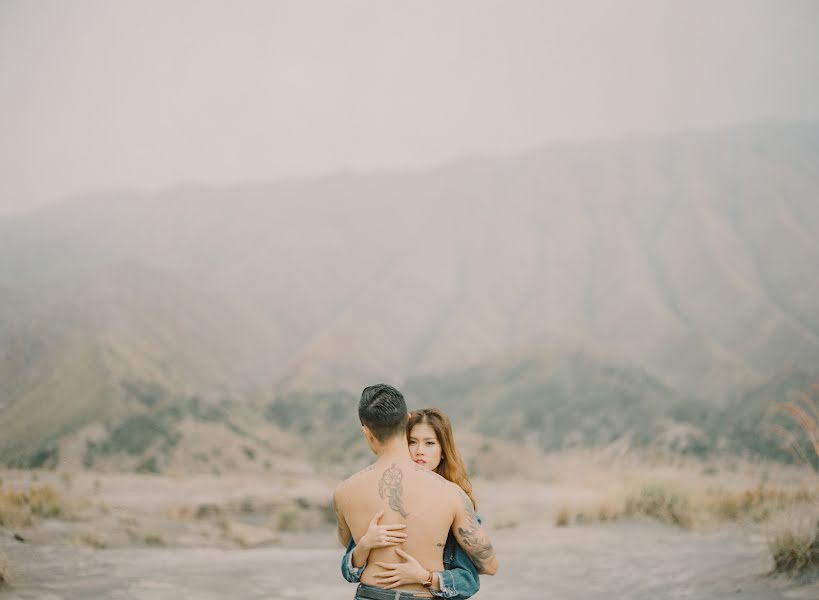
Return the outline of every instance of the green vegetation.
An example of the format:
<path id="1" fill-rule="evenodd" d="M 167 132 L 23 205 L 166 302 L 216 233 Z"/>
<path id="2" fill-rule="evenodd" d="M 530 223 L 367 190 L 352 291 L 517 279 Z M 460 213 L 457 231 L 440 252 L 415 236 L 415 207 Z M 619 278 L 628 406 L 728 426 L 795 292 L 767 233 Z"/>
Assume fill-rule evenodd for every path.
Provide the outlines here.
<path id="1" fill-rule="evenodd" d="M 120 384 L 125 393 L 127 398 L 132 398 L 140 402 L 147 407 L 153 407 L 168 400 L 168 395 L 166 390 L 159 384 L 155 382 L 149 382 L 138 380 L 123 379 Z"/>
<path id="2" fill-rule="evenodd" d="M 138 463 L 135 470 L 141 473 L 160 473 L 164 457 L 169 457 L 182 438 L 176 428 L 185 419 L 190 418 L 200 422 L 217 423 L 244 437 L 251 437 L 248 433 L 233 423 L 229 415 L 233 405 L 228 401 L 218 405 L 207 404 L 197 396 L 175 396 L 158 383 L 123 379 L 122 388 L 127 391 L 128 397 L 137 401 L 131 407 L 132 413 L 117 421 L 109 422 L 106 427 L 107 435 L 103 440 L 87 442 L 84 463 L 86 467 L 93 467 L 97 458 L 121 454 L 143 458 Z M 198 452 L 196 460 L 207 461 L 207 455 Z M 251 458 L 247 451 L 254 452 L 251 448 L 245 446 L 245 454 Z"/>
<path id="3" fill-rule="evenodd" d="M 156 462 L 156 457 L 152 457 L 139 464 L 136 468 L 136 472 L 140 473 L 144 473 L 157 474 L 160 472 Z"/>
<path id="4" fill-rule="evenodd" d="M 604 364 L 582 354 L 573 356 L 549 361 L 531 359 L 490 368 L 474 369 L 439 377 L 418 377 L 407 382 L 406 390 L 411 397 L 427 399 L 423 405 L 438 406 L 452 415 L 457 415 L 459 426 L 469 427 L 484 435 L 512 440 L 534 439 L 543 450 L 552 451 L 574 446 L 602 446 L 628 434 L 633 444 L 645 445 L 656 437 L 661 419 L 669 413 L 676 394 L 640 370 Z"/>
<path id="5" fill-rule="evenodd" d="M 366 456 L 369 452 L 363 439 L 357 416 L 357 398 L 344 391 L 330 391 L 315 393 L 294 393 L 278 396 L 264 409 L 264 414 L 267 419 L 278 426 L 303 436 L 313 458 L 319 462 L 335 464 Z"/>
<path id="6" fill-rule="evenodd" d="M 110 454 L 122 452 L 135 456 L 141 455 L 158 440 L 171 441 L 168 424 L 156 415 L 139 414 L 128 418 L 111 431 L 107 440 L 98 446 L 91 441 L 88 448 L 101 454 Z"/>
<path id="7" fill-rule="evenodd" d="M 771 412 L 772 399 L 787 397 L 810 384 L 811 376 L 798 370 L 784 373 L 755 388 L 737 393 L 722 404 L 680 395 L 640 369 L 607 363 L 582 353 L 554 357 L 532 356 L 439 375 L 410 378 L 402 387 L 407 397 L 424 406 L 438 406 L 451 415 L 459 430 L 474 431 L 487 437 L 533 443 L 548 452 L 577 447 L 600 447 L 621 441 L 626 448 L 655 447 L 704 459 L 721 453 L 770 458 L 785 462 L 807 461 L 819 468 L 817 455 L 798 454 L 797 448 L 810 448 L 810 433 L 787 427 L 791 416 L 785 411 Z M 102 458 L 120 455 L 134 457 L 138 472 L 159 473 L 180 441 L 179 424 L 186 419 L 216 424 L 248 440 L 238 448 L 250 462 L 259 460 L 259 450 L 269 444 L 249 433 L 260 417 L 302 438 L 313 460 L 329 465 L 365 460 L 369 455 L 356 415 L 357 397 L 344 390 L 285 393 L 253 403 L 225 399 L 218 403 L 202 401 L 198 396 L 178 396 L 159 383 L 132 378 L 120 380 L 118 391 L 125 399 L 126 409 L 105 420 L 106 436 L 88 442 L 83 462 L 90 469 Z M 58 464 L 58 437 L 48 437 L 7 463 L 16 466 L 48 468 Z M 483 442 L 472 460 L 492 452 L 491 440 Z M 199 451 L 195 459 L 205 465 L 209 457 Z M 215 449 L 211 458 L 219 459 L 219 450 Z"/>
<path id="8" fill-rule="evenodd" d="M 795 447 L 810 447 L 810 434 L 791 430 L 786 444 L 778 434 L 787 424 L 787 414 L 771 412 L 771 406 L 779 399 L 808 388 L 817 377 L 803 371 L 789 371 L 773 377 L 763 385 L 737 393 L 723 403 L 680 395 L 639 369 L 608 364 L 582 354 L 554 359 L 528 359 L 460 371 L 441 376 L 411 378 L 403 388 L 409 397 L 422 398 L 424 406 L 438 406 L 453 416 L 458 425 L 487 436 L 515 440 L 533 440 L 546 452 L 575 446 L 588 447 L 603 446 L 625 437 L 631 447 L 658 445 L 666 427 L 675 422 L 689 428 L 686 434 L 668 442 L 668 450 L 702 459 L 719 454 L 734 454 L 765 458 L 791 463 L 803 460 L 819 467 L 816 456 L 797 455 Z"/>

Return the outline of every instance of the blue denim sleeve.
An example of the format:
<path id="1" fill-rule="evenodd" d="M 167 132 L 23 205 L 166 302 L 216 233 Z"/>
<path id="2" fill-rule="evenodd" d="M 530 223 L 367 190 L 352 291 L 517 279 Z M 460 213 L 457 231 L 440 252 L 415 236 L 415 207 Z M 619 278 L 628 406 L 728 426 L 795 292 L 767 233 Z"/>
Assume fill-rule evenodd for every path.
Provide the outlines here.
<path id="1" fill-rule="evenodd" d="M 455 541 L 455 552 L 451 563 L 446 565 L 447 570 L 437 572 L 439 579 L 440 591 L 429 590 L 436 596 L 453 600 L 464 600 L 472 596 L 479 591 L 480 587 L 479 575 L 476 567 L 459 545 Z M 478 518 L 479 524 L 482 519 Z"/>
<path id="2" fill-rule="evenodd" d="M 341 572 L 346 581 L 351 582 L 359 582 L 362 575 L 367 565 L 367 561 L 359 568 L 354 568 L 352 561 L 352 556 L 356 546 L 354 539 L 351 537 L 344 555 L 341 562 Z"/>

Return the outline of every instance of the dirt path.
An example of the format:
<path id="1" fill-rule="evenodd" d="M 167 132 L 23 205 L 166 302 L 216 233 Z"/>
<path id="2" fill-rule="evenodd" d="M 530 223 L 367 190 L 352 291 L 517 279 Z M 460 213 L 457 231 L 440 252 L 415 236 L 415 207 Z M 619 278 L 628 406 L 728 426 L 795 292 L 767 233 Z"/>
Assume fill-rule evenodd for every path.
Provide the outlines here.
<path id="1" fill-rule="evenodd" d="M 648 522 L 624 522 L 557 529 L 546 527 L 497 531 L 494 536 L 501 561 L 501 573 L 493 578 L 485 577 L 478 598 L 542 598 L 571 600 L 684 598 L 709 600 L 728 598 L 746 600 L 819 599 L 819 583 L 799 587 L 783 579 L 772 579 L 760 576 L 770 567 L 764 537 L 734 528 L 707 533 L 685 531 Z M 134 549 L 96 550 L 66 546 L 39 546 L 15 542 L 6 535 L 0 542 L 0 548 L 16 566 L 16 587 L 0 594 L 0 600 L 217 600 L 296 599 L 351 600 L 354 587 L 341 579 L 338 570 L 341 552 L 333 545 L 332 532 L 286 537 L 278 547 L 253 550 L 188 549 Z"/>

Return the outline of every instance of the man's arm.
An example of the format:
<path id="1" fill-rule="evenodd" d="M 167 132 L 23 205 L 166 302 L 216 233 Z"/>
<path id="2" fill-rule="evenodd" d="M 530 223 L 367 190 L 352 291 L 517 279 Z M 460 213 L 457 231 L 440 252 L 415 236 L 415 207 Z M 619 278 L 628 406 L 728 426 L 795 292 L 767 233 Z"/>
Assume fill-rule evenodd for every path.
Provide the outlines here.
<path id="1" fill-rule="evenodd" d="M 458 489 L 459 499 L 456 507 L 452 530 L 455 537 L 460 546 L 477 568 L 480 574 L 493 575 L 497 572 L 498 562 L 496 554 L 488 536 L 479 522 L 470 499 L 462 490 Z"/>
<path id="2" fill-rule="evenodd" d="M 347 524 L 343 514 L 339 508 L 338 498 L 339 494 L 338 489 L 336 489 L 333 495 L 332 505 L 337 521 L 337 532 L 339 541 L 342 546 L 346 547 L 351 539 L 351 532 L 349 527 Z"/>

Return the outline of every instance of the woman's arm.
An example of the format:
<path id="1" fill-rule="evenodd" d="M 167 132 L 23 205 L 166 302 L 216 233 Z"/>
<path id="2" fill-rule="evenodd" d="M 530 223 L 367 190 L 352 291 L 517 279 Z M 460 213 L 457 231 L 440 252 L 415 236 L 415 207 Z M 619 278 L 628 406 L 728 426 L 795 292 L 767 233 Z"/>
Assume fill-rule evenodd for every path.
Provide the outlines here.
<path id="1" fill-rule="evenodd" d="M 432 573 L 432 585 L 429 589 L 434 596 L 455 600 L 466 600 L 479 591 L 480 587 L 480 581 L 477 568 L 450 533 L 445 548 L 445 570 Z M 387 589 L 391 589 L 400 585 L 415 583 L 423 584 L 429 580 L 430 572 L 418 563 L 414 557 L 397 548 L 396 552 L 406 561 L 402 563 L 388 563 L 376 562 L 386 571 L 374 575 L 380 585 Z M 480 517 L 476 515 L 478 523 L 482 523 Z M 453 556 L 448 559 L 450 552 Z"/>
<path id="2" fill-rule="evenodd" d="M 440 591 L 432 591 L 435 596 L 451 599 L 465 599 L 469 598 L 479 591 L 480 587 L 479 575 L 476 567 L 450 533 L 445 550 L 445 570 L 437 573 L 439 581 Z M 447 561 L 447 552 L 452 552 L 451 560 Z"/>
<path id="3" fill-rule="evenodd" d="M 495 575 L 498 568 L 498 558 L 489 538 L 477 517 L 472 501 L 462 490 L 457 490 L 462 502 L 457 506 L 451 530 L 460 546 L 477 568 L 480 574 Z"/>
<path id="4" fill-rule="evenodd" d="M 363 566 L 356 568 L 353 563 L 353 556 L 354 552 L 357 547 L 353 538 L 351 538 L 348 544 L 347 549 L 341 561 L 341 571 L 345 580 L 349 582 L 359 582 L 362 575 L 366 567 L 366 562 L 364 562 Z"/>
<path id="5" fill-rule="evenodd" d="M 398 530 L 407 528 L 405 524 L 379 525 L 379 521 L 385 511 L 379 511 L 370 522 L 367 530 L 357 543 L 351 538 L 341 564 L 341 569 L 345 580 L 352 582 L 358 582 L 367 564 L 367 560 L 372 549 L 398 545 L 406 539 L 406 533 Z"/>

